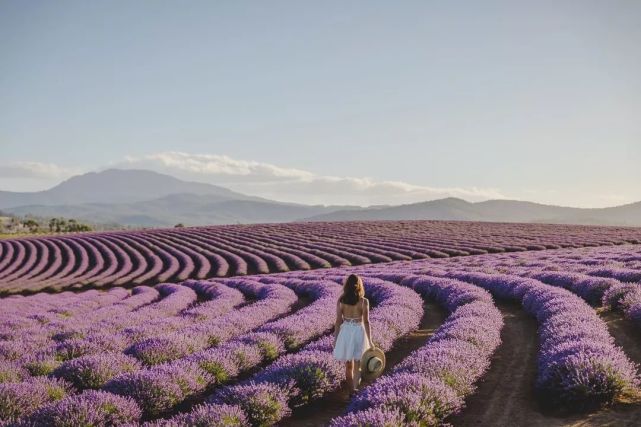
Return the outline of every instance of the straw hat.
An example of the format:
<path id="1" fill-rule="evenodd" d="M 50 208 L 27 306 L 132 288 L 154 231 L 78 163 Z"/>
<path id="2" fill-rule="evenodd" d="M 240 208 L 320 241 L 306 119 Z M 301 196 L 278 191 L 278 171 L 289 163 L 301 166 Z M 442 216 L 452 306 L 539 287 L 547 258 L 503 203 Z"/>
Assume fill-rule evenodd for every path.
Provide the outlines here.
<path id="1" fill-rule="evenodd" d="M 361 375 L 363 379 L 367 380 L 371 380 L 376 378 L 381 375 L 385 367 L 386 360 L 384 352 L 378 348 L 369 348 L 363 355 L 361 361 Z"/>

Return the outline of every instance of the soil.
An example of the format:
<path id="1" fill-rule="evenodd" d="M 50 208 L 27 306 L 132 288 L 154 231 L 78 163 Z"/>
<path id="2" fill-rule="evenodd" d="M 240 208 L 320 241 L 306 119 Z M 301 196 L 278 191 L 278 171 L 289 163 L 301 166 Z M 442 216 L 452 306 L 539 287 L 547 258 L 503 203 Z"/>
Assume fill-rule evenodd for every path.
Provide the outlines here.
<path id="1" fill-rule="evenodd" d="M 497 301 L 497 305 L 504 316 L 505 324 L 502 333 L 502 341 L 493 358 L 490 369 L 477 384 L 477 391 L 466 399 L 466 406 L 461 414 L 449 418 L 445 421 L 456 427 L 488 426 L 497 427 L 544 427 L 641 426 L 641 399 L 637 396 L 629 396 L 609 407 L 592 413 L 567 416 L 556 414 L 543 407 L 536 395 L 534 386 L 537 372 L 537 357 L 538 349 L 537 326 L 535 319 L 525 313 L 519 304 Z M 327 425 L 332 418 L 342 415 L 349 403 L 348 389 L 347 388 L 329 394 L 310 405 L 295 410 L 293 416 L 281 422 L 279 426 L 311 427 Z M 445 313 L 437 305 L 428 303 L 419 329 L 402 338 L 387 355 L 387 370 L 392 368 L 414 350 L 423 345 L 445 318 Z M 601 312 L 601 317 L 606 323 L 615 341 L 633 361 L 641 365 L 641 330 L 616 312 Z"/>
<path id="2" fill-rule="evenodd" d="M 349 403 L 349 390 L 347 386 L 328 394 L 312 403 L 294 410 L 292 416 L 277 424 L 282 427 L 312 427 L 328 425 L 331 419 L 343 415 Z M 424 314 L 418 329 L 399 339 L 391 350 L 386 353 L 386 372 L 390 371 L 397 364 L 407 357 L 410 353 L 424 345 L 437 328 L 442 324 L 446 317 L 446 312 L 434 303 L 424 303 Z M 367 386 L 368 382 L 362 382 L 361 387 Z M 375 339 L 375 330 L 373 333 Z"/>
<path id="3" fill-rule="evenodd" d="M 631 396 L 616 403 L 611 407 L 593 413 L 568 416 L 555 415 L 541 406 L 534 391 L 538 343 L 536 321 L 524 312 L 519 304 L 496 302 L 504 316 L 505 324 L 502 334 L 502 342 L 493 359 L 490 369 L 478 384 L 477 392 L 466 399 L 466 407 L 461 413 L 446 420 L 454 426 L 511 426 L 541 427 L 570 426 L 641 426 L 641 407 L 637 397 Z M 622 347 L 628 356 L 637 363 L 641 362 L 641 333 L 629 322 L 616 313 L 607 312 L 602 314 L 617 344 Z"/>

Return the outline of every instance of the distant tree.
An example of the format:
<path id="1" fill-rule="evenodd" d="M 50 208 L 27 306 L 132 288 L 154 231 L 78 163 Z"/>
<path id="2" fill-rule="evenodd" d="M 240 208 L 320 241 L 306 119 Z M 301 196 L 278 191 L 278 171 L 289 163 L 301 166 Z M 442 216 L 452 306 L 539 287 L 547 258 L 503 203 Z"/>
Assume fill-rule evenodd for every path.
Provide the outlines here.
<path id="1" fill-rule="evenodd" d="M 66 228 L 65 229 L 66 232 L 81 232 L 92 231 L 92 229 L 89 225 L 80 223 L 73 219 L 70 219 L 67 224 Z"/>
<path id="2" fill-rule="evenodd" d="M 7 229 L 11 231 L 17 231 L 17 230 L 21 223 L 20 222 L 19 218 L 15 217 L 12 216 L 7 226 Z"/>
<path id="3" fill-rule="evenodd" d="M 179 223 L 175 225 L 174 228 L 183 228 L 186 226 L 182 223 Z"/>
<path id="4" fill-rule="evenodd" d="M 39 231 L 40 225 L 38 222 L 33 219 L 30 218 L 22 221 L 22 225 L 27 228 L 28 228 L 30 233 L 36 233 Z"/>

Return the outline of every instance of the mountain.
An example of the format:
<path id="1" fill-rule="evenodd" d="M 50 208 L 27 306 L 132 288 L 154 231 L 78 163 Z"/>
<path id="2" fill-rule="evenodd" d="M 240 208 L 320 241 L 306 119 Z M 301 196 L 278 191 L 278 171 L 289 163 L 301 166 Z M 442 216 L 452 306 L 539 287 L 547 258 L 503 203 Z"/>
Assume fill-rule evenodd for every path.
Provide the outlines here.
<path id="1" fill-rule="evenodd" d="M 241 194 L 222 187 L 204 183 L 184 181 L 170 176 L 146 170 L 134 170 L 110 169 L 100 172 L 92 172 L 72 177 L 49 190 L 23 193 L 6 191 L 0 191 L 0 209 L 6 210 L 20 206 L 35 205 L 69 205 L 91 203 L 128 203 L 154 199 L 180 193 L 186 193 L 219 197 L 222 200 L 253 200 L 257 201 L 266 200 Z"/>
<path id="2" fill-rule="evenodd" d="M 393 206 L 382 205 L 366 207 L 346 206 L 315 206 L 279 202 L 238 193 L 222 187 L 203 183 L 184 181 L 171 176 L 144 170 L 129 170 L 111 169 L 73 177 L 48 190 L 30 193 L 0 191 L 0 209 L 8 214 L 74 218 L 94 224 L 117 224 L 139 227 L 163 227 L 177 224 L 194 225 L 303 221 L 396 220 L 420 219 L 509 222 L 536 222 L 599 225 L 620 225 L 641 226 L 641 202 L 611 208 L 587 209 L 554 206 L 514 200 L 494 200 L 472 203 L 454 197 L 418 203 Z"/>
<path id="3" fill-rule="evenodd" d="M 389 220 L 414 220 L 419 219 L 509 222 L 553 223 L 573 224 L 600 225 L 641 226 L 641 202 L 614 207 L 593 209 L 564 207 L 512 200 L 492 200 L 474 203 L 456 198 L 446 198 L 425 202 L 387 207 L 372 207 L 353 210 L 341 210 L 305 218 L 309 221 Z"/>
<path id="4" fill-rule="evenodd" d="M 350 206 L 325 207 L 279 202 L 243 194 L 221 187 L 203 183 L 184 181 L 171 176 L 145 170 L 110 169 L 100 172 L 93 172 L 73 177 L 48 190 L 29 193 L 23 193 L 0 191 L 0 209 L 7 213 L 20 216 L 33 215 L 40 217 L 60 217 L 73 218 L 95 224 L 118 224 L 137 227 L 155 227 L 172 226 L 178 223 L 197 225 L 294 221 L 304 217 L 317 215 L 337 210 L 349 210 Z"/>
<path id="5" fill-rule="evenodd" d="M 16 215 L 36 214 L 43 217 L 71 217 L 94 223 L 114 223 L 139 227 L 164 227 L 182 223 L 189 225 L 209 225 L 243 223 L 280 222 L 294 221 L 300 218 L 329 212 L 337 208 L 301 205 L 268 201 L 240 199 L 223 199 L 215 195 L 182 194 L 175 194 L 152 200 L 129 203 L 90 203 L 71 205 L 29 205 L 5 210 Z"/>

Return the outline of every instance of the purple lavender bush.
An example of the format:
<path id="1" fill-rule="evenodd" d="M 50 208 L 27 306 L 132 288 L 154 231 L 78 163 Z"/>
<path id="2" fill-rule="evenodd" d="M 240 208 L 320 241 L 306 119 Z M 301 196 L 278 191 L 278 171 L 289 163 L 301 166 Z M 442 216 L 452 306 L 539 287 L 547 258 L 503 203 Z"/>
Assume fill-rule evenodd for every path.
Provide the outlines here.
<path id="1" fill-rule="evenodd" d="M 0 359 L 0 384 L 4 383 L 15 382 L 21 381 L 29 376 L 28 372 L 23 368 L 17 364 L 17 363 Z"/>
<path id="2" fill-rule="evenodd" d="M 119 353 L 102 353 L 94 355 L 84 356 L 65 362 L 53 372 L 54 376 L 64 379 L 71 383 L 80 390 L 101 388 L 108 381 L 119 374 L 137 371 L 143 367 L 135 358 Z"/>
<path id="3" fill-rule="evenodd" d="M 225 404 L 241 406 L 240 407 L 252 426 L 266 427 L 274 425 L 277 421 L 290 415 L 291 411 L 288 405 L 288 397 L 286 392 L 281 388 L 275 385 L 267 383 L 258 384 L 250 382 L 250 383 L 230 387 L 223 389 L 212 397 L 208 402 L 213 405 Z"/>
<path id="4" fill-rule="evenodd" d="M 119 395 L 132 398 L 140 407 L 146 416 L 154 417 L 167 413 L 175 406 L 185 400 L 186 397 L 195 395 L 204 391 L 214 380 L 195 363 L 179 361 L 171 364 L 150 369 L 145 369 L 130 373 L 120 374 L 105 384 L 103 390 Z"/>
<path id="5" fill-rule="evenodd" d="M 60 400 L 73 392 L 73 389 L 69 383 L 59 379 L 43 377 L 37 377 L 24 382 L 8 383 L 0 384 L 0 421 L 7 421 L 30 415 L 37 409 L 46 404 Z"/>
<path id="6" fill-rule="evenodd" d="M 237 405 L 217 404 L 203 404 L 195 407 L 189 412 L 177 415 L 169 419 L 162 419 L 145 423 L 144 427 L 247 427 L 252 427 L 241 408 Z"/>
<path id="7" fill-rule="evenodd" d="M 69 427 L 86 426 L 104 427 L 137 422 L 142 417 L 142 411 L 133 399 L 101 391 L 90 390 L 78 395 L 70 396 L 58 402 L 46 406 L 35 412 L 32 416 L 18 424 L 28 426 L 34 425 L 39 426 Z"/>
<path id="8" fill-rule="evenodd" d="M 421 424 L 409 422 L 399 409 L 390 409 L 383 407 L 381 408 L 370 408 L 360 411 L 347 414 L 341 417 L 336 418 L 331 421 L 330 427 L 396 427 L 400 426 L 417 427 L 429 424 Z"/>
<path id="9" fill-rule="evenodd" d="M 451 388 L 442 382 L 411 373 L 399 373 L 401 374 L 383 377 L 370 386 L 366 388 L 353 399 L 347 412 L 355 412 L 370 408 L 397 410 L 404 415 L 404 423 L 415 423 L 419 425 L 439 425 L 445 418 L 463 407 L 463 399 Z"/>
<path id="10" fill-rule="evenodd" d="M 639 383 L 637 368 L 614 343 L 605 324 L 592 309 L 583 300 L 566 290 L 549 286 L 535 280 L 505 275 L 494 275 L 482 273 L 451 273 L 456 277 L 479 285 L 502 297 L 520 300 L 525 310 L 534 316 L 539 323 L 540 348 L 538 362 L 537 388 L 542 397 L 573 410 L 584 410 L 610 403 L 627 390 L 637 387 Z"/>

